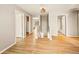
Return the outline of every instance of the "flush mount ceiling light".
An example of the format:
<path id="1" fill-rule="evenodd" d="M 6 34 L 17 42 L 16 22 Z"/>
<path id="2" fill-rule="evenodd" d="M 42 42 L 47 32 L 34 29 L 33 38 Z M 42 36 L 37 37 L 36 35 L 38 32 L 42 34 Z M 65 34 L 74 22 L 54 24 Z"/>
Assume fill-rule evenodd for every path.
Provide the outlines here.
<path id="1" fill-rule="evenodd" d="M 41 16 L 42 15 L 44 15 L 48 12 L 47 11 L 43 6 L 40 11 Z"/>
<path id="2" fill-rule="evenodd" d="M 46 12 L 45 8 L 42 8 L 41 11 L 41 13 L 45 13 Z"/>

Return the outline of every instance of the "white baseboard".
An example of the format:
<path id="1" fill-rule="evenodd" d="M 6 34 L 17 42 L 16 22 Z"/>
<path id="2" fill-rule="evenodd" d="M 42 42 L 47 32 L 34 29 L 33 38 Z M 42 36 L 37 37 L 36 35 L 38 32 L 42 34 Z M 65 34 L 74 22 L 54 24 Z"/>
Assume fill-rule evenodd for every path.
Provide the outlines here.
<path id="1" fill-rule="evenodd" d="M 0 55 L 2 53 L 11 47 L 16 44 L 16 42 L 12 44 L 6 48 L 1 51 L 0 50 Z"/>
<path id="2" fill-rule="evenodd" d="M 79 36 L 67 35 L 67 37 L 79 37 Z"/>
<path id="3" fill-rule="evenodd" d="M 65 36 L 68 37 L 79 37 L 79 36 L 67 35 Z M 57 35 L 52 35 L 52 37 L 55 36 L 59 36 Z"/>

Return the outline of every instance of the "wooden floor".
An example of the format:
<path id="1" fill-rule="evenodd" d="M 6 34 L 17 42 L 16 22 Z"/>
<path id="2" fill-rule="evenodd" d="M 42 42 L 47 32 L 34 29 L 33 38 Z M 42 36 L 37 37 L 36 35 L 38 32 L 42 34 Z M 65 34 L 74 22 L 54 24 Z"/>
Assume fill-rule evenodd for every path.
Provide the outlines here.
<path id="1" fill-rule="evenodd" d="M 39 39 L 34 40 L 32 35 L 28 35 L 30 36 L 26 36 L 28 37 L 24 39 L 18 38 L 17 37 L 17 41 L 16 45 L 15 45 L 6 51 L 2 53 L 5 54 L 71 54 L 74 53 L 72 54 L 77 53 L 75 54 L 79 53 L 79 38 L 73 38 L 62 36 L 52 37 L 52 40 L 47 39 L 46 37 L 42 39 L 39 38 Z"/>

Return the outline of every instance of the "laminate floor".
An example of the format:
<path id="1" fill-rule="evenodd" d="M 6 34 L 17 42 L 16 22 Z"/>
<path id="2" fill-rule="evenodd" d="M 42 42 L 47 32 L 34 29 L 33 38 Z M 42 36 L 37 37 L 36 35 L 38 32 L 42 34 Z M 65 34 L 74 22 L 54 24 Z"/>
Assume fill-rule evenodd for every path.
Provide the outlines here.
<path id="1" fill-rule="evenodd" d="M 29 35 L 24 39 L 18 38 L 16 39 L 17 41 L 15 45 L 9 49 L 2 53 L 3 54 L 78 54 L 79 52 L 79 38 L 77 37 L 78 38 L 74 37 L 73 38 L 71 37 L 66 37 L 62 35 L 61 36 L 53 37 L 52 36 L 52 40 L 49 40 L 47 37 L 36 39 L 33 38 L 33 35 Z"/>

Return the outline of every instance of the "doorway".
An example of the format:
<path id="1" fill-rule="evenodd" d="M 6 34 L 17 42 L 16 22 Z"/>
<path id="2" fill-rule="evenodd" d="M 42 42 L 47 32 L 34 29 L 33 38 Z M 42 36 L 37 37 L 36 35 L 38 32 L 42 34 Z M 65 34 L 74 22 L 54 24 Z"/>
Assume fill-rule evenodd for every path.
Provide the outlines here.
<path id="1" fill-rule="evenodd" d="M 32 33 L 32 17 L 30 16 L 26 16 L 26 35 L 28 35 Z"/>
<path id="2" fill-rule="evenodd" d="M 65 15 L 62 15 L 58 16 L 57 22 L 58 26 L 57 24 L 58 28 L 58 34 L 63 35 L 67 36 L 66 35 L 66 16 Z"/>
<path id="3" fill-rule="evenodd" d="M 26 16 L 26 35 L 29 35 L 29 16 Z"/>

